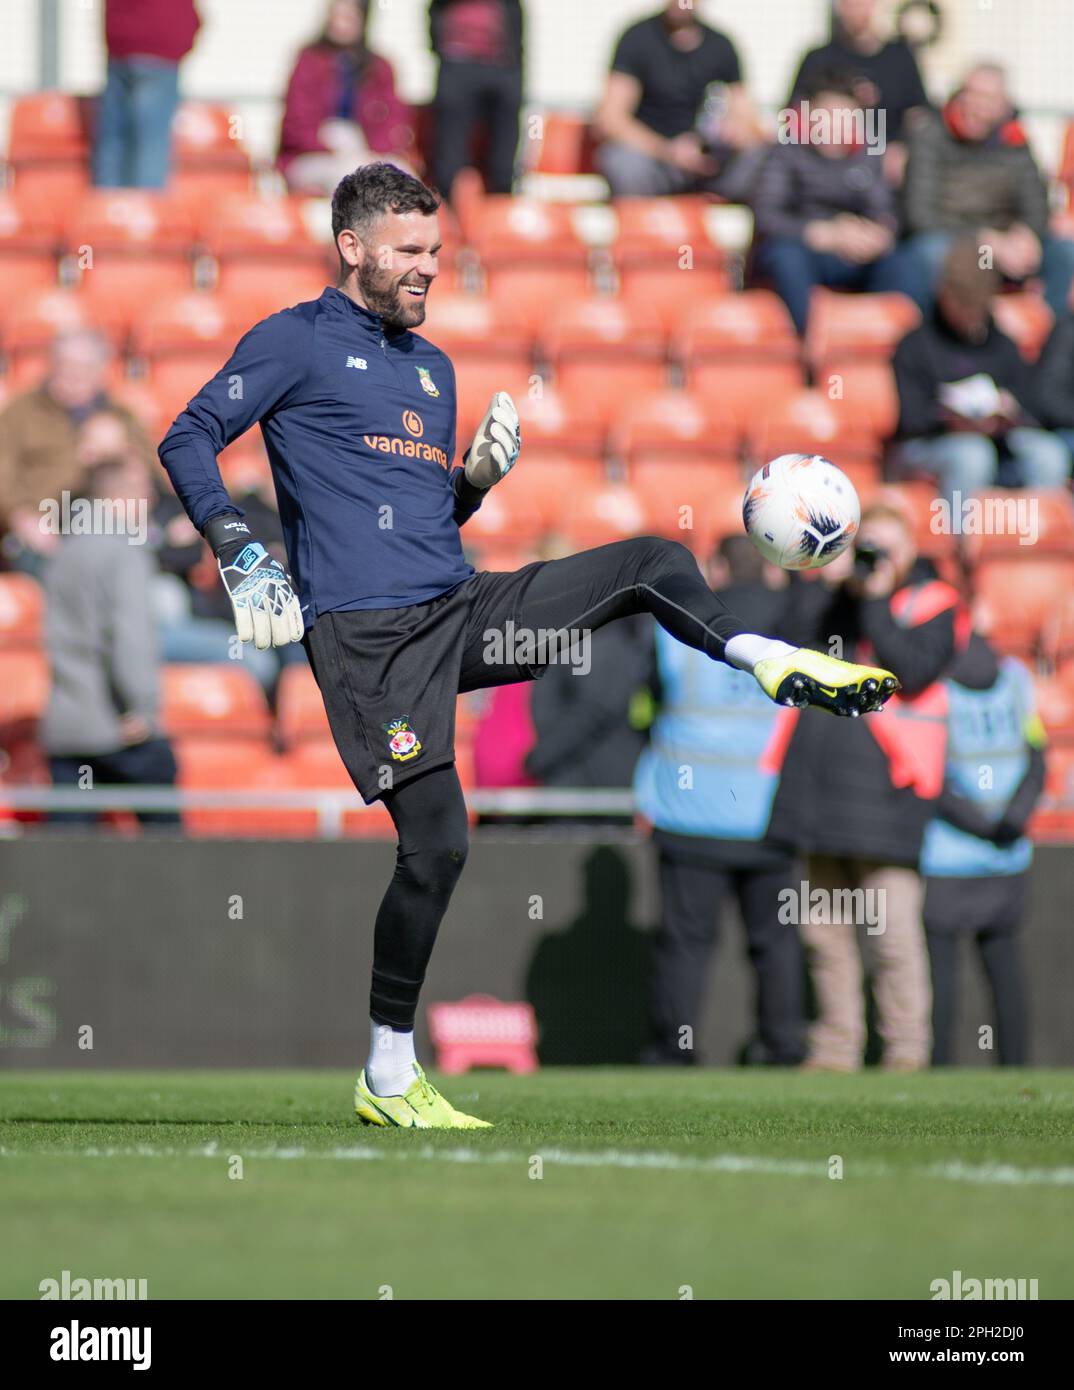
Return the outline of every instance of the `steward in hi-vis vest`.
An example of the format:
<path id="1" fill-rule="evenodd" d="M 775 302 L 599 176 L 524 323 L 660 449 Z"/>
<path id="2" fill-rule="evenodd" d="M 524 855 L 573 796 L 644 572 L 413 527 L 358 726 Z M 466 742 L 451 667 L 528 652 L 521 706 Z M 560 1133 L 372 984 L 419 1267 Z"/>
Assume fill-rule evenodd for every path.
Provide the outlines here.
<path id="1" fill-rule="evenodd" d="M 951 1064 L 955 1059 L 955 1020 L 960 936 L 973 938 L 989 981 L 994 1003 L 994 1027 L 987 1035 L 969 1023 L 965 1046 L 994 1050 L 1001 1065 L 1024 1065 L 1027 1059 L 1025 986 L 1017 936 L 1026 905 L 1032 846 L 1024 828 L 1045 785 L 1044 731 L 1036 711 L 1032 677 L 1020 661 L 998 657 L 983 637 L 974 633 L 966 650 L 956 658 L 943 684 L 947 697 L 947 745 L 944 786 L 925 836 L 920 869 L 926 877 L 925 920 L 933 984 L 933 1065 Z"/>

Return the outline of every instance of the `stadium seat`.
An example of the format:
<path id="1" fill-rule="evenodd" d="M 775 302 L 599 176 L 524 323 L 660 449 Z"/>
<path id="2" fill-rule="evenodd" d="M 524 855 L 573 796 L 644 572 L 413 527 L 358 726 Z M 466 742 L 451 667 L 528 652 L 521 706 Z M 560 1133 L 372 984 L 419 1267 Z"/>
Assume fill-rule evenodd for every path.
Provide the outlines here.
<path id="1" fill-rule="evenodd" d="M 749 431 L 758 458 L 767 459 L 785 453 L 815 452 L 840 462 L 848 456 L 878 459 L 881 449 L 870 419 L 843 408 L 844 402 L 831 400 L 826 393 L 813 389 L 803 389 L 792 394 L 778 397 L 756 409 L 753 426 Z"/>
<path id="2" fill-rule="evenodd" d="M 14 174 L 13 190 L 21 200 L 39 208 L 66 209 L 75 205 L 89 193 L 90 186 L 88 169 L 83 164 L 58 163 L 54 164 L 30 164 L 20 167 Z"/>
<path id="3" fill-rule="evenodd" d="M 501 316 L 515 318 L 531 338 L 537 338 L 556 305 L 575 299 L 587 298 L 593 293 L 590 278 L 585 266 L 504 266 L 485 276 L 485 291 Z M 430 300 L 431 307 L 441 287 L 434 287 Z"/>
<path id="4" fill-rule="evenodd" d="M 531 143 L 536 144 L 536 152 L 529 172 L 557 175 L 573 175 L 592 172 L 592 136 L 586 115 L 564 112 L 539 113 L 539 138 Z"/>
<path id="5" fill-rule="evenodd" d="M 159 418 L 173 419 L 183 410 L 189 401 L 222 366 L 222 355 L 216 348 L 210 348 L 178 352 L 152 363 L 147 377 L 139 384 L 151 392 L 156 403 Z"/>
<path id="6" fill-rule="evenodd" d="M 629 399 L 639 392 L 659 390 L 666 380 L 666 341 L 661 321 L 651 307 L 612 297 L 597 297 L 565 302 L 547 319 L 538 349 L 539 355 L 553 364 L 557 388 L 570 395 L 591 398 L 593 406 L 610 422 L 623 399 Z"/>
<path id="7" fill-rule="evenodd" d="M 326 790 L 350 793 L 349 804 L 354 808 L 344 810 L 339 828 L 348 836 L 380 838 L 395 838 L 394 824 L 382 802 L 364 805 L 333 743 L 321 740 L 302 743 L 277 760 L 277 775 L 279 787 L 294 791 Z M 315 808 L 310 810 L 281 810 L 273 812 L 274 833 L 310 837 L 322 830 Z"/>
<path id="8" fill-rule="evenodd" d="M 691 371 L 699 365 L 717 359 L 732 358 L 735 362 L 762 360 L 769 362 L 797 363 L 800 357 L 800 344 L 785 305 L 774 293 L 766 290 L 747 290 L 738 294 L 724 295 L 712 301 L 698 303 L 682 322 L 672 341 L 672 355 Z"/>
<path id="9" fill-rule="evenodd" d="M 612 205 L 616 218 L 616 234 L 611 250 L 615 263 L 620 269 L 637 264 L 660 264 L 669 268 L 681 268 L 684 260 L 696 267 L 718 268 L 723 262 L 723 253 L 710 237 L 705 220 L 705 210 L 710 201 L 702 195 L 681 195 L 677 196 L 624 198 L 613 200 Z"/>
<path id="10" fill-rule="evenodd" d="M 215 664 L 168 664 L 161 669 L 162 718 L 166 731 L 175 738 L 210 737 L 246 738 L 253 742 L 266 739 L 270 730 L 269 710 L 261 687 L 252 675 L 235 662 Z"/>
<path id="11" fill-rule="evenodd" d="M 519 410 L 524 449 L 559 450 L 575 455 L 601 453 L 607 429 L 605 411 L 593 409 L 589 400 L 566 394 L 552 386 L 539 374 L 518 366 L 489 362 L 486 358 L 461 359 L 457 366 L 458 418 L 458 445 L 460 454 L 464 451 L 494 392 L 503 389 L 511 394 Z"/>
<path id="12" fill-rule="evenodd" d="M 304 742 L 332 740 L 321 694 L 312 671 L 308 666 L 296 663 L 285 666 L 280 675 L 276 691 L 277 727 L 281 748 L 290 749 Z"/>
<path id="13" fill-rule="evenodd" d="M 892 366 L 887 362 L 877 360 L 853 361 L 844 357 L 814 365 L 814 384 L 851 420 L 861 423 L 861 427 L 879 439 L 889 439 L 894 433 L 898 422 L 899 402 Z"/>
<path id="14" fill-rule="evenodd" d="M 0 339 L 3 332 L 3 325 L 7 307 L 19 296 L 31 290 L 46 291 L 57 286 L 57 263 L 53 256 L 47 253 L 8 252 L 0 249 Z"/>
<path id="15" fill-rule="evenodd" d="M 672 338 L 697 305 L 730 294 L 732 288 L 725 269 L 717 267 L 694 267 L 690 271 L 658 264 L 637 264 L 623 268 L 618 274 L 620 296 L 628 302 L 649 304 L 659 317 L 666 334 Z"/>
<path id="16" fill-rule="evenodd" d="M 801 367 L 797 362 L 782 360 L 752 360 L 748 358 L 741 360 L 722 358 L 702 362 L 694 366 L 688 379 L 688 386 L 692 393 L 714 404 L 714 408 L 733 414 L 739 437 L 750 443 L 756 440 L 760 430 L 762 415 L 776 403 L 801 392 L 803 385 Z"/>
<path id="17" fill-rule="evenodd" d="M 227 196 L 205 211 L 205 221 L 198 228 L 199 237 L 218 260 L 257 261 L 263 273 L 267 264 L 279 263 L 283 269 L 302 262 L 319 267 L 327 263 L 327 248 L 311 234 L 303 215 L 304 200 L 294 196 L 261 197 L 254 194 Z"/>
<path id="18" fill-rule="evenodd" d="M 5 745 L 31 734 L 43 712 L 48 699 L 50 683 L 48 663 L 43 652 L 32 650 L 2 650 L 0 654 L 0 745 Z"/>
<path id="19" fill-rule="evenodd" d="M 40 645 L 43 631 L 44 603 L 42 591 L 38 582 L 28 575 L 12 573 L 0 575 L 0 649 L 23 648 L 35 648 Z"/>
<path id="20" fill-rule="evenodd" d="M 1074 662 L 1074 593 L 1056 594 L 1052 610 L 1047 618 L 1042 632 L 1041 647 L 1043 659 L 1055 667 L 1063 667 Z"/>
<path id="21" fill-rule="evenodd" d="M 871 358 L 889 361 L 897 344 L 920 320 L 920 312 L 914 301 L 899 293 L 839 293 L 822 288 L 813 290 L 806 339 L 806 357 L 813 364 L 849 359 L 855 361 Z"/>
<path id="22" fill-rule="evenodd" d="M 628 400 L 612 428 L 610 447 L 612 454 L 628 460 L 654 455 L 666 458 L 681 456 L 704 459 L 719 451 L 734 450 L 739 438 L 739 420 L 724 394 L 705 394 L 695 391 L 670 389 Z"/>
<path id="23" fill-rule="evenodd" d="M 201 169 L 227 168 L 249 173 L 250 159 L 239 136 L 242 121 L 224 106 L 188 100 L 180 103 L 172 124 L 173 160 L 179 169 L 191 166 Z"/>
<path id="24" fill-rule="evenodd" d="M 96 189 L 88 193 L 75 207 L 64 239 L 80 273 L 80 290 L 92 304 L 107 306 L 107 313 L 121 316 L 128 325 L 139 316 L 145 305 L 162 297 L 192 288 L 192 226 L 168 195 L 137 190 Z"/>
<path id="25" fill-rule="evenodd" d="M 89 99 L 58 91 L 43 91 L 16 97 L 12 106 L 8 150 L 8 160 L 17 171 L 28 164 L 65 163 L 84 165 L 89 154 Z"/>
<path id="26" fill-rule="evenodd" d="M 572 490 L 569 509 L 565 510 L 561 522 L 562 532 L 578 547 L 594 546 L 644 533 L 647 519 L 644 505 L 631 486 L 623 483 L 604 482 L 597 484 L 579 484 Z"/>
<path id="27" fill-rule="evenodd" d="M 741 508 L 745 482 L 738 460 L 731 455 L 704 461 L 654 458 L 634 463 L 630 468 L 629 481 L 644 510 L 644 530 L 679 541 L 701 556 L 708 550 L 715 535 L 722 531 L 732 498 L 741 524 Z"/>
<path id="28" fill-rule="evenodd" d="M 1005 652 L 1030 658 L 1038 652 L 1045 627 L 1052 615 L 1057 597 L 1074 591 L 1074 559 L 1034 557 L 1023 559 L 1004 558 L 982 561 L 975 571 L 974 584 L 976 603 L 984 616 L 991 639 Z"/>
<path id="29" fill-rule="evenodd" d="M 236 327 L 230 315 L 228 302 L 215 295 L 199 291 L 184 294 L 151 302 L 132 326 L 131 350 L 135 354 L 155 358 L 193 350 L 211 350 L 219 354 L 221 364 L 226 359 L 241 333 Z"/>
<path id="30" fill-rule="evenodd" d="M 56 333 L 82 328 L 95 328 L 105 333 L 115 348 L 120 342 L 124 331 L 121 318 L 108 307 L 69 288 L 30 289 L 5 307 L 0 325 L 0 338 L 10 359 L 9 373 L 22 375 L 26 368 L 26 359 L 32 358 L 35 372 L 42 362 Z"/>
<path id="31" fill-rule="evenodd" d="M 533 199 L 495 194 L 464 205 L 459 211 L 464 241 L 477 254 L 483 267 L 490 270 L 505 265 L 516 266 L 521 262 L 585 266 L 589 251 L 577 232 L 570 205 L 542 203 Z"/>
<path id="32" fill-rule="evenodd" d="M 532 351 L 534 335 L 525 318 L 510 310 L 502 300 L 482 295 L 454 292 L 435 286 L 430 296 L 425 320 L 420 330 L 421 335 L 437 345 L 450 356 L 484 356 L 499 360 L 506 358 L 528 361 Z"/>
<path id="33" fill-rule="evenodd" d="M 1037 360 L 1054 323 L 1054 317 L 1048 305 L 1040 294 L 1026 291 L 995 295 L 992 305 L 993 318 L 1000 329 L 1015 342 L 1024 358 L 1031 363 Z"/>
<path id="34" fill-rule="evenodd" d="M 180 789 L 193 791 L 250 792 L 279 789 L 288 783 L 269 742 L 226 738 L 207 739 L 179 739 L 174 742 Z M 190 835 L 210 837 L 260 836 L 271 837 L 288 833 L 289 819 L 298 814 L 287 809 L 255 808 L 190 808 L 183 813 L 184 830 Z M 316 816 L 309 812 L 297 833 L 313 835 L 316 829 Z"/>
<path id="35" fill-rule="evenodd" d="M 970 501 L 975 510 L 963 517 L 964 533 L 962 541 L 963 553 L 970 564 L 1004 555 L 1019 558 L 1038 558 L 1044 555 L 1074 556 L 1074 501 L 1067 490 L 1001 489 L 974 494 Z M 985 534 L 978 534 L 967 525 L 971 519 L 978 520 Z"/>
<path id="36" fill-rule="evenodd" d="M 11 295 L 20 290 L 57 284 L 57 256 L 60 238 L 58 219 L 51 210 L 10 190 L 0 190 L 0 274 L 4 277 L 0 284 L 0 314 Z"/>
<path id="37" fill-rule="evenodd" d="M 334 281 L 327 268 L 320 269 L 314 264 L 299 264 L 285 268 L 274 266 L 269 274 L 256 263 L 247 264 L 237 261 L 220 265 L 215 291 L 217 297 L 226 305 L 229 319 L 244 330 L 262 318 L 293 305 L 318 299 L 328 284 Z"/>

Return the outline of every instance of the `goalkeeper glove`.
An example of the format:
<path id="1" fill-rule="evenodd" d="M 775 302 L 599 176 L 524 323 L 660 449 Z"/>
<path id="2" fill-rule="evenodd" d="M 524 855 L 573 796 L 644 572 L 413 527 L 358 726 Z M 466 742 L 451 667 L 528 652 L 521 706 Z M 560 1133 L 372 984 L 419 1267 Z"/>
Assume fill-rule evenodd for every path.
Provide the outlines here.
<path id="1" fill-rule="evenodd" d="M 251 537 L 248 528 L 237 514 L 230 513 L 209 520 L 204 533 L 217 558 L 222 580 L 232 604 L 237 634 L 242 642 L 252 642 L 260 650 L 302 640 L 304 621 L 292 579 L 280 563 L 268 554 L 264 546 Z"/>
<path id="2" fill-rule="evenodd" d="M 517 461 L 521 444 L 519 416 L 511 396 L 505 392 L 497 392 L 492 398 L 488 409 L 463 460 L 465 476 L 468 483 L 475 488 L 484 491 L 500 481 Z"/>

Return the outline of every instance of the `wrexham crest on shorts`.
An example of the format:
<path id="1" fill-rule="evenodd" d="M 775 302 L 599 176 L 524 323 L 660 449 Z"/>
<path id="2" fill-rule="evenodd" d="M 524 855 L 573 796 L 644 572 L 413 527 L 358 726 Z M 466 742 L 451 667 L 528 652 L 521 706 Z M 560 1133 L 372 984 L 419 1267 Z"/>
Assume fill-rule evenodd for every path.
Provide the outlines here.
<path id="1" fill-rule="evenodd" d="M 415 733 L 409 726 L 407 718 L 402 717 L 381 725 L 388 735 L 390 753 L 393 759 L 406 762 L 420 753 L 422 746 Z"/>
<path id="2" fill-rule="evenodd" d="M 439 397 L 440 393 L 438 388 L 433 381 L 428 369 L 417 365 L 416 370 L 418 374 L 421 387 L 425 393 L 433 397 Z"/>

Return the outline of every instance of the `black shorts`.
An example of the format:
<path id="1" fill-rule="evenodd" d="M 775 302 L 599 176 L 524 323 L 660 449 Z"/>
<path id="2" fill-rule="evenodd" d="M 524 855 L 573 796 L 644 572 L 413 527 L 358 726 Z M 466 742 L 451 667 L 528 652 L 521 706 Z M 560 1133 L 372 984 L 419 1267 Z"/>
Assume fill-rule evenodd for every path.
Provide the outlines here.
<path id="1" fill-rule="evenodd" d="M 539 665 L 496 662 L 496 646 L 487 639 L 488 631 L 503 632 L 511 619 L 519 628 L 522 596 L 542 561 L 509 573 L 479 573 L 447 593 L 425 603 L 394 609 L 334 611 L 320 615 L 303 640 L 325 704 L 335 744 L 351 777 L 366 803 L 429 769 L 454 763 L 456 698 L 459 692 L 531 679 L 540 673 Z"/>
<path id="2" fill-rule="evenodd" d="M 550 561 L 537 561 L 512 572 L 481 572 L 431 602 L 395 609 L 337 611 L 321 615 L 302 639 L 323 697 L 336 746 L 358 790 L 368 803 L 426 770 L 454 763 L 455 700 L 459 692 L 533 679 L 551 663 L 575 660 L 571 636 L 584 643 L 588 634 L 616 618 L 647 610 L 684 641 L 721 650 L 725 638 L 743 629 L 706 586 L 695 561 L 680 543 L 639 536 Z"/>

